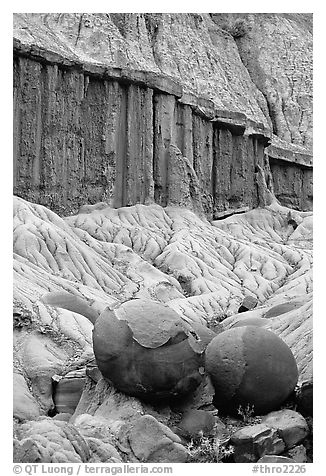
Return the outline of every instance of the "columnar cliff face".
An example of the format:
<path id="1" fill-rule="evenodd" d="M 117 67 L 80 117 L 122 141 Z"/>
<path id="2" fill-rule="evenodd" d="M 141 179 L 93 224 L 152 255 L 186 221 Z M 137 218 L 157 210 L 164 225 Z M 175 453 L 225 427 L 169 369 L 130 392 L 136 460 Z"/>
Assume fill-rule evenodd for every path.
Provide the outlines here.
<path id="1" fill-rule="evenodd" d="M 263 204 L 258 177 L 262 174 L 267 186 L 284 205 L 305 210 L 312 208 L 312 166 L 310 152 L 300 146 L 273 137 L 273 118 L 269 113 L 269 104 L 242 62 L 234 38 L 214 23 L 209 15 L 101 14 L 20 14 L 15 16 L 14 73 L 14 192 L 26 199 L 43 204 L 60 213 L 76 212 L 81 204 L 104 201 L 115 207 L 155 202 L 162 206 L 180 205 L 215 218 Z M 293 189 L 289 190 L 288 178 L 294 179 Z"/>

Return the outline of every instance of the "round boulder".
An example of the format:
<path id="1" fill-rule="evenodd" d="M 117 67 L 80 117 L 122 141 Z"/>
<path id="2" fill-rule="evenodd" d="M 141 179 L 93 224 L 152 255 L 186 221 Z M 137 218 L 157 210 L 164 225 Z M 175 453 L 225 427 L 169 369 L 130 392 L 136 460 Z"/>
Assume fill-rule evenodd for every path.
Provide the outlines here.
<path id="1" fill-rule="evenodd" d="M 93 347 L 98 367 L 103 376 L 112 382 L 117 389 L 129 395 L 145 399 L 158 399 L 174 397 L 192 392 L 201 383 L 204 373 L 204 353 L 207 345 L 216 334 L 202 325 L 191 326 L 180 317 L 177 313 L 167 306 L 156 302 L 136 299 L 124 303 L 118 308 L 112 310 L 108 309 L 104 310 L 94 324 L 93 337 Z"/>
<path id="2" fill-rule="evenodd" d="M 264 414 L 276 409 L 284 402 L 294 389 L 298 379 L 298 371 L 294 357 L 289 347 L 277 336 L 272 332 L 261 327 L 251 326 L 244 326 L 230 329 L 216 336 L 209 344 L 206 350 L 205 365 L 215 390 L 214 405 L 222 411 L 232 413 L 236 413 L 240 405 L 244 408 L 252 408 L 255 414 Z"/>
<path id="3" fill-rule="evenodd" d="M 93 348 L 99 372 L 119 390 L 129 395 L 145 399 L 168 399 L 193 392 L 201 382 L 205 374 L 204 363 L 204 353 L 209 342 L 217 335 L 205 326 L 195 322 L 189 323 L 183 319 L 179 314 L 166 305 L 154 301 L 142 299 L 133 299 L 113 308 L 106 307 L 100 314 L 85 300 L 66 292 L 55 292 L 44 295 L 41 300 L 48 305 L 63 308 L 83 315 L 94 325 L 93 332 Z M 98 381 L 99 376 L 97 371 L 88 368 L 88 374 L 94 381 Z"/>
<path id="4" fill-rule="evenodd" d="M 268 325 L 268 321 L 269 320 L 258 317 L 249 317 L 241 319 L 240 319 L 235 322 L 231 327 L 233 328 L 247 326 L 254 326 L 261 327 L 266 325 L 267 323 Z"/>

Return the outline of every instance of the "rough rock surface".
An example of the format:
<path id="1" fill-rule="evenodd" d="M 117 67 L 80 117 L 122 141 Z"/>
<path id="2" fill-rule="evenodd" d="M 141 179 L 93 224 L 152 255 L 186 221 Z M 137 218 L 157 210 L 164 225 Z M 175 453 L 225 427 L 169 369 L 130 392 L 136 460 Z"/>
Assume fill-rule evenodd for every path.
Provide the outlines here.
<path id="1" fill-rule="evenodd" d="M 304 415 L 304 416 L 308 415 L 313 416 L 313 380 L 303 381 L 301 386 L 297 389 L 296 396 L 296 400 L 298 411 Z"/>
<path id="2" fill-rule="evenodd" d="M 259 105 L 258 100 L 263 101 L 262 95 L 253 84 L 247 71 L 241 63 L 237 49 L 232 37 L 217 27 L 208 14 L 78 14 L 15 14 L 15 37 L 27 45 L 36 45 L 54 52 L 70 60 L 137 70 L 142 70 L 165 74 L 181 83 L 185 90 L 212 99 L 220 109 L 229 109 L 231 104 L 234 111 L 249 113 L 253 119 L 267 123 Z"/>
<path id="3" fill-rule="evenodd" d="M 94 325 L 93 336 L 93 348 L 97 364 L 103 376 L 107 378 L 114 384 L 116 388 L 130 395 L 145 399 L 168 399 L 191 393 L 199 386 L 203 378 L 204 352 L 209 341 L 216 335 L 200 324 L 192 326 L 180 318 L 179 314 L 166 305 L 150 300 L 135 299 L 124 303 L 119 307 L 113 310 L 107 309 L 99 316 Z"/>
<path id="4" fill-rule="evenodd" d="M 247 426 L 234 433 L 231 438 L 231 443 L 235 446 L 234 455 L 234 459 L 236 463 L 245 463 L 257 461 L 257 459 L 266 455 L 280 455 L 285 449 L 285 445 L 283 441 L 279 436 L 276 430 L 270 428 L 262 423 L 257 425 Z"/>
<path id="5" fill-rule="evenodd" d="M 297 463 L 304 463 L 308 462 L 307 453 L 306 449 L 304 445 L 299 445 L 288 450 L 287 455 L 291 458 Z"/>
<path id="6" fill-rule="evenodd" d="M 51 463 L 85 462 L 89 460 L 90 456 L 90 452 L 87 444 L 76 428 L 72 425 L 66 422 L 60 421 L 55 421 L 49 418 L 42 417 L 35 421 L 30 421 L 23 424 L 17 428 L 17 438 L 14 444 L 14 461 L 28 463 L 36 463 L 40 462 Z"/>
<path id="7" fill-rule="evenodd" d="M 134 422 L 128 432 L 128 439 L 132 450 L 137 459 L 143 462 L 173 463 L 172 462 L 182 463 L 186 462 L 189 456 L 179 437 L 175 434 L 167 427 L 150 415 L 144 415 Z"/>
<path id="8" fill-rule="evenodd" d="M 233 35 L 237 44 L 240 56 L 250 75 L 251 79 L 264 96 L 267 102 L 273 126 L 274 133 L 282 139 L 298 145 L 303 145 L 310 149 L 312 144 L 312 110 L 310 106 L 312 98 L 312 15 L 308 14 L 287 13 L 283 14 L 266 14 L 252 13 L 250 14 L 213 14 L 214 21 Z"/>
<path id="9" fill-rule="evenodd" d="M 298 371 L 295 359 L 289 347 L 274 333 L 259 326 L 247 326 L 230 329 L 219 334 L 208 344 L 205 354 L 205 368 L 210 377 L 215 390 L 214 404 L 222 411 L 236 412 L 240 405 L 245 408 L 249 405 L 257 415 L 265 414 L 280 407 L 293 391 L 297 383 L 298 377 Z"/>
<path id="10" fill-rule="evenodd" d="M 311 16 L 301 14 L 256 14 L 247 19 L 251 26 L 244 36 L 231 35 L 225 28 L 227 14 L 223 14 L 222 25 L 210 14 L 69 14 L 14 14 L 14 192 L 28 200 L 43 204 L 60 214 L 75 213 L 79 206 L 104 201 L 116 207 L 156 202 L 161 205 L 184 205 L 218 218 L 239 211 L 254 208 L 260 203 L 255 177 L 258 168 L 262 167 L 269 186 L 283 205 L 309 211 L 312 207 L 312 157 L 308 148 L 311 144 Z"/>
<path id="11" fill-rule="evenodd" d="M 209 435 L 214 434 L 214 428 L 218 423 L 221 424 L 218 420 L 216 416 L 213 412 L 202 410 L 194 410 L 189 410 L 184 413 L 179 423 L 178 423 L 176 432 L 186 438 L 195 439 L 202 435 Z"/>
<path id="12" fill-rule="evenodd" d="M 23 375 L 15 372 L 13 375 L 13 386 L 14 390 L 13 395 L 13 416 L 21 421 L 28 420 L 32 420 L 40 415 L 40 409 L 38 403 L 31 393 L 26 381 Z"/>
<path id="13" fill-rule="evenodd" d="M 284 441 L 287 448 L 291 448 L 302 441 L 309 433 L 309 428 L 307 423 L 303 416 L 297 412 L 289 409 L 285 409 L 273 412 L 272 412 L 264 417 L 262 421 L 268 427 L 276 429 Z"/>

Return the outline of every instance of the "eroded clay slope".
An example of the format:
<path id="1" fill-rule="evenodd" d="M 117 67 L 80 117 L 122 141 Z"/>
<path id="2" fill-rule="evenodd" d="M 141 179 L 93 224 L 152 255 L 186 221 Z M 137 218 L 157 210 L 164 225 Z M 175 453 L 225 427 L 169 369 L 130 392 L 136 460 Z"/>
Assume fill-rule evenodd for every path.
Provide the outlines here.
<path id="1" fill-rule="evenodd" d="M 312 14 L 287 13 L 281 14 L 268 13 L 268 14 L 251 13 L 249 14 L 213 14 L 213 19 L 217 24 L 231 33 L 234 37 L 242 60 L 248 71 L 253 82 L 263 94 L 267 102 L 274 133 L 280 139 L 310 149 L 312 148 L 312 89 L 313 85 L 312 60 L 312 41 L 313 35 Z"/>
<path id="2" fill-rule="evenodd" d="M 63 219 L 44 207 L 15 198 L 14 219 L 14 268 L 15 298 L 14 321 L 15 353 L 14 360 L 17 383 L 15 394 L 18 415 L 26 412 L 30 417 L 47 412 L 53 407 L 52 394 L 52 378 L 54 374 L 64 375 L 70 371 L 81 368 L 93 358 L 91 339 L 92 326 L 85 317 L 78 314 L 44 305 L 39 299 L 47 292 L 64 290 L 84 298 L 97 311 L 135 297 L 152 299 L 166 303 L 178 312 L 185 320 L 205 323 L 220 330 L 218 323 L 222 321 L 222 328 L 230 327 L 234 322 L 249 316 L 263 317 L 272 309 L 265 325 L 281 336 L 290 346 L 296 357 L 302 380 L 311 376 L 312 339 L 311 335 L 312 255 L 312 213 L 293 212 L 274 203 L 268 207 L 233 216 L 210 224 L 186 209 L 144 205 L 115 209 L 103 205 L 86 207 L 77 215 Z M 257 308 L 242 314 L 236 314 L 245 295 L 255 297 L 259 302 Z M 291 303 L 290 307 L 280 312 L 276 306 Z"/>
<path id="3" fill-rule="evenodd" d="M 126 13 L 122 14 L 102 13 L 93 14 L 81 13 L 49 14 L 14 14 L 14 37 L 26 45 L 34 45 L 54 52 L 68 59 L 83 63 L 102 64 L 113 67 L 147 71 L 166 75 L 179 83 L 185 91 L 213 100 L 216 106 L 224 110 L 230 110 L 244 113 L 257 122 L 268 124 L 266 104 L 261 93 L 252 82 L 248 73 L 241 61 L 236 45 L 231 36 L 216 26 L 208 14 L 144 14 Z"/>

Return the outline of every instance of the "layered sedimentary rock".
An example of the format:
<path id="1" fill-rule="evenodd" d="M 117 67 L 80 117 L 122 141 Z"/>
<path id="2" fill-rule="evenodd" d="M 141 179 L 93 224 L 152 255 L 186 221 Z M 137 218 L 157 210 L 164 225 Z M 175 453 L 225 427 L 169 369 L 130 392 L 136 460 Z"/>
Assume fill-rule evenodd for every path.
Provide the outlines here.
<path id="1" fill-rule="evenodd" d="M 304 141 L 292 140 L 299 145 L 291 147 L 292 136 L 283 136 L 274 128 L 264 91 L 244 65 L 233 37 L 206 14 L 18 14 L 15 18 L 14 65 L 14 191 L 23 198 L 41 203 L 60 213 L 75 213 L 82 204 L 103 201 L 116 207 L 155 202 L 162 206 L 181 205 L 216 218 L 261 205 L 255 177 L 258 165 L 269 179 L 268 186 L 282 203 L 304 211 L 312 208 L 312 165 L 310 152 L 302 148 Z M 289 193 L 284 176 L 293 179 L 293 190 Z M 178 191 L 179 183 L 186 183 L 187 190 Z M 306 41 L 305 31 L 301 31 L 301 42 Z M 273 138 L 272 146 L 265 148 Z"/>

